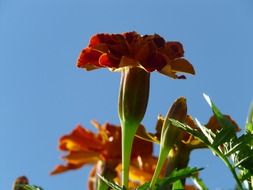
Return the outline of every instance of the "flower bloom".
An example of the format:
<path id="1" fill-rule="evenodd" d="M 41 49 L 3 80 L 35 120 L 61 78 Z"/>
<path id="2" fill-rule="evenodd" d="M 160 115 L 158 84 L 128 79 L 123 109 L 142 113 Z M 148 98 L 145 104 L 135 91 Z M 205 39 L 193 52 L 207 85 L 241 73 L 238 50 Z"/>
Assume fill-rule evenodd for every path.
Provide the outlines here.
<path id="1" fill-rule="evenodd" d="M 188 133 L 184 131 L 180 130 L 180 132 L 177 136 L 178 145 L 180 144 L 184 146 L 189 150 L 201 148 L 206 148 L 206 145 L 197 138 Z M 156 126 L 156 132 L 155 134 L 151 133 L 148 133 L 143 126 L 140 126 L 137 132 L 137 136 L 140 138 L 153 142 L 158 143 L 160 142 L 162 128 L 164 121 L 164 117 L 160 115 L 159 114 Z M 182 121 L 193 129 L 200 130 L 194 119 L 189 115 L 185 113 L 184 112 L 185 107 L 187 107 L 186 102 L 183 102 L 183 104 L 180 104 L 176 101 L 174 104 L 175 110 L 177 110 L 177 117 L 182 117 L 181 119 L 181 123 Z M 214 115 L 210 117 L 208 121 L 204 126 L 209 129 L 213 132 L 215 133 L 219 132 L 222 128 L 222 127 Z M 237 132 L 240 131 L 240 128 L 236 122 L 228 115 L 224 115 L 224 117 L 230 121 L 236 127 L 235 129 Z M 174 117 L 170 117 L 174 119 L 176 118 Z M 172 111 L 174 110 L 169 110 Z"/>
<path id="2" fill-rule="evenodd" d="M 68 152 L 68 154 L 62 158 L 68 163 L 65 165 L 58 165 L 51 173 L 52 175 L 61 173 L 69 170 L 81 168 L 83 166 L 89 164 L 94 164 L 93 175 L 91 171 L 91 176 L 94 176 L 94 171 L 101 162 L 108 166 L 109 165 L 110 169 L 115 169 L 118 164 L 121 163 L 121 130 L 120 126 L 116 126 L 108 123 L 101 125 L 93 120 L 93 125 L 98 129 L 98 133 L 94 133 L 86 129 L 79 125 L 69 134 L 64 136 L 60 138 L 59 142 L 59 146 L 60 150 Z M 153 148 L 152 143 L 140 139 L 135 137 L 133 145 L 133 150 L 131 155 L 131 159 L 139 157 L 144 157 L 152 155 Z"/>
<path id="3" fill-rule="evenodd" d="M 77 66 L 83 68 L 87 70 L 91 70 L 100 68 L 105 67 L 113 71 L 116 70 L 120 70 L 125 67 L 139 67 L 143 69 L 147 72 L 151 72 L 156 70 L 163 74 L 164 74 L 173 78 L 185 78 L 185 76 L 177 76 L 176 73 L 178 72 L 182 72 L 191 74 L 195 74 L 194 68 L 187 60 L 183 58 L 184 52 L 182 44 L 178 42 L 165 41 L 162 37 L 157 34 L 151 35 L 146 35 L 142 36 L 135 32 L 128 32 L 121 34 L 97 34 L 91 37 L 88 47 L 83 49 L 78 59 Z"/>

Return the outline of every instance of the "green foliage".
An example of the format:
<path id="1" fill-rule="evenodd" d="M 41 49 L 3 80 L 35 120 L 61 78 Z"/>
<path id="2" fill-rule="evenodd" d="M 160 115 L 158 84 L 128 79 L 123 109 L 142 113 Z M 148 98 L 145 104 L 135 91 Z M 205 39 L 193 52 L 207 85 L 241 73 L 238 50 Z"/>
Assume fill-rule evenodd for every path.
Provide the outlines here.
<path id="1" fill-rule="evenodd" d="M 209 129 L 202 125 L 196 120 L 199 129 L 194 129 L 189 126 L 178 121 L 173 119 L 170 119 L 173 125 L 178 127 L 192 135 L 200 140 L 216 155 L 225 163 L 232 173 L 237 183 L 239 189 L 243 189 L 243 181 L 246 180 L 250 181 L 253 174 L 253 133 L 247 133 L 237 138 L 236 131 L 236 125 L 226 118 L 215 105 L 207 95 L 203 95 L 209 104 L 215 116 L 222 128 L 218 132 L 214 133 Z M 240 178 L 240 172 L 244 173 Z"/>
<path id="2" fill-rule="evenodd" d="M 104 177 L 98 174 L 97 175 L 103 182 L 104 180 L 104 183 L 108 185 L 110 187 L 115 190 L 125 190 L 125 188 L 123 187 L 121 187 L 116 184 L 112 182 L 111 182 Z"/>
<path id="3" fill-rule="evenodd" d="M 43 188 L 37 186 L 25 184 L 26 185 L 22 184 L 18 184 L 14 186 L 16 187 L 14 188 L 17 188 L 21 190 L 43 190 Z"/>
<path id="4" fill-rule="evenodd" d="M 246 131 L 247 133 L 251 133 L 252 135 L 253 131 L 253 102 L 252 102 L 250 107 L 249 112 L 246 123 Z"/>
<path id="5" fill-rule="evenodd" d="M 192 177 L 196 175 L 202 168 L 192 168 L 188 167 L 183 169 L 173 171 L 170 176 L 158 180 L 155 187 L 154 186 L 154 190 L 163 190 L 169 185 L 173 185 L 173 188 L 176 189 L 182 189 L 182 188 L 177 188 L 180 187 L 178 186 L 183 187 L 179 185 L 181 184 L 182 185 L 180 181 L 181 180 L 186 178 L 187 177 Z M 123 186 L 123 188 L 114 183 L 109 181 L 105 178 L 104 177 L 97 174 L 100 178 L 102 180 L 110 187 L 115 190 L 126 190 Z M 149 190 L 150 182 L 148 182 L 135 189 L 138 190 Z"/>
<path id="6" fill-rule="evenodd" d="M 185 178 L 195 176 L 199 171 L 203 169 L 204 168 L 199 168 L 193 167 L 195 168 L 188 167 L 183 169 L 178 170 L 174 170 L 169 176 L 162 179 L 159 179 L 156 185 L 157 185 L 155 190 L 162 190 L 167 186 L 171 184 L 177 183 L 175 184 L 179 185 L 178 184 L 177 180 L 178 181 Z"/>
<path id="7" fill-rule="evenodd" d="M 181 180 L 177 180 L 177 181 L 173 183 L 172 190 L 177 190 L 184 189 L 184 185 L 182 184 Z"/>

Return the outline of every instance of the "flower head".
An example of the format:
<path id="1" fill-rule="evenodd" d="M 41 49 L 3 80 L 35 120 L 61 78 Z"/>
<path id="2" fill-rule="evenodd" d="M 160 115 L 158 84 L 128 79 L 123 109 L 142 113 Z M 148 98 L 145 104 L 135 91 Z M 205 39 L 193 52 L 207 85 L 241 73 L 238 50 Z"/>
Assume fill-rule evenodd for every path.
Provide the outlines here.
<path id="1" fill-rule="evenodd" d="M 79 125 L 69 134 L 64 136 L 60 138 L 59 145 L 60 150 L 68 152 L 68 154 L 62 158 L 68 163 L 65 165 L 58 165 L 50 174 L 56 174 L 64 172 L 69 170 L 76 169 L 88 164 L 95 164 L 100 161 L 110 163 L 115 166 L 121 162 L 121 130 L 120 126 L 116 126 L 108 123 L 101 125 L 93 120 L 93 125 L 98 129 L 98 133 L 94 133 L 86 129 Z M 142 156 L 151 155 L 153 150 L 152 143 L 142 140 L 138 138 L 134 138 L 134 147 L 131 156 L 132 159 L 138 156 Z"/>
<path id="2" fill-rule="evenodd" d="M 177 76 L 176 73 L 178 72 L 182 72 L 191 74 L 195 74 L 194 68 L 187 60 L 183 58 L 184 52 L 182 44 L 178 42 L 174 42 L 166 41 L 160 36 L 158 34 L 141 36 L 141 35 L 135 32 L 129 32 L 121 34 L 104 34 L 104 33 L 93 35 L 87 48 L 83 49 L 78 59 L 77 66 L 83 68 L 87 70 L 91 70 L 100 68 L 105 67 L 113 71 L 116 70 L 120 70 L 125 67 L 140 67 L 147 72 L 151 72 L 156 70 L 163 74 L 164 74 L 173 78 L 185 78 L 185 76 Z"/>

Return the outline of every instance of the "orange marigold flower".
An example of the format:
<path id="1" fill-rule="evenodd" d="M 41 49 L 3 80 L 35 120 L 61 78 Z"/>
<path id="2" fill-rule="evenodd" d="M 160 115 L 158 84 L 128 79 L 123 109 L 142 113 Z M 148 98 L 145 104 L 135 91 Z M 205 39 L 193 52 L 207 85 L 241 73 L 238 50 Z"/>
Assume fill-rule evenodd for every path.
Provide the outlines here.
<path id="1" fill-rule="evenodd" d="M 116 126 L 108 123 L 101 125 L 93 120 L 93 125 L 98 129 L 98 133 L 94 133 L 86 129 L 79 125 L 69 134 L 64 136 L 60 138 L 59 145 L 60 150 L 68 152 L 68 154 L 62 158 L 68 163 L 65 165 L 58 165 L 50 174 L 56 174 L 64 172 L 70 170 L 79 168 L 87 164 L 96 164 L 100 161 L 108 163 L 112 163 L 115 166 L 121 162 L 121 130 L 120 126 Z M 142 140 L 138 138 L 134 138 L 133 149 L 131 156 L 132 159 L 138 156 L 144 156 L 151 155 L 153 150 L 152 143 Z"/>
<path id="2" fill-rule="evenodd" d="M 85 68 L 87 70 L 91 70 L 103 67 L 106 67 L 113 71 L 116 70 L 120 70 L 124 67 L 140 67 L 147 72 L 151 72 L 156 70 L 163 74 L 164 74 L 173 78 L 185 78 L 185 76 L 177 76 L 176 73 L 178 72 L 182 72 L 191 74 L 195 74 L 194 68 L 187 60 L 183 58 L 184 52 L 182 44 L 178 42 L 174 42 L 166 41 L 162 37 L 157 34 L 151 35 L 141 35 L 135 32 L 129 32 L 121 34 L 104 34 L 104 33 L 93 35 L 87 48 L 83 49 L 78 59 L 77 66 L 81 68 Z"/>

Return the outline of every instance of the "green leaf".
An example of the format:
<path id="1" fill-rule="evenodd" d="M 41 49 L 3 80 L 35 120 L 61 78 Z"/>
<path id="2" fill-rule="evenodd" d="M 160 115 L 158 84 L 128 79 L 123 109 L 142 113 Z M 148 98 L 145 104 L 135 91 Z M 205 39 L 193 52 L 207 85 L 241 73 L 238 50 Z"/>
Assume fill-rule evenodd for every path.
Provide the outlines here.
<path id="1" fill-rule="evenodd" d="M 174 119 L 171 118 L 169 119 L 173 125 L 192 135 L 200 140 L 205 144 L 207 145 L 211 145 L 212 144 L 208 141 L 212 140 L 209 138 L 213 138 L 212 135 L 213 135 L 211 130 L 209 130 L 204 127 L 201 128 L 201 131 L 192 128 L 186 124 L 180 122 Z"/>
<path id="2" fill-rule="evenodd" d="M 253 133 L 253 100 L 252 103 L 251 103 L 247 119 L 246 124 L 246 129 L 247 133 Z"/>
<path id="3" fill-rule="evenodd" d="M 252 177 L 253 173 L 246 169 L 244 169 L 239 177 L 241 181 L 250 180 L 251 180 L 251 175 Z"/>
<path id="4" fill-rule="evenodd" d="M 188 177 L 190 177 L 196 174 L 200 171 L 204 169 L 203 168 L 199 168 L 193 167 L 195 168 L 187 167 L 186 168 L 178 170 L 174 170 L 168 177 L 161 179 L 159 179 L 156 185 L 157 185 L 157 188 L 154 190 L 164 190 L 167 185 L 174 183 L 179 180 L 184 179 Z"/>
<path id="5" fill-rule="evenodd" d="M 234 138 L 235 133 L 234 130 L 228 127 L 226 128 L 222 128 L 222 130 L 217 133 L 213 143 L 214 148 L 215 147 L 217 147 L 230 140 L 230 139 Z"/>
<path id="6" fill-rule="evenodd" d="M 148 182 L 136 188 L 136 190 L 149 190 L 150 182 Z"/>
<path id="7" fill-rule="evenodd" d="M 172 190 L 180 190 L 184 189 L 184 187 L 181 181 L 179 180 L 177 180 L 177 181 L 173 183 Z"/>
<path id="8" fill-rule="evenodd" d="M 98 174 L 97 175 L 103 182 L 104 180 L 104 184 L 105 183 L 110 187 L 115 190 L 126 190 L 124 187 L 122 188 L 116 184 L 107 180 L 107 179 L 102 176 Z"/>

